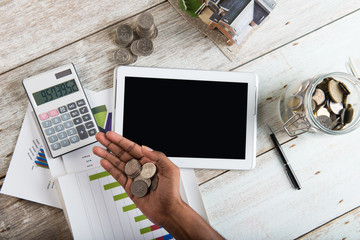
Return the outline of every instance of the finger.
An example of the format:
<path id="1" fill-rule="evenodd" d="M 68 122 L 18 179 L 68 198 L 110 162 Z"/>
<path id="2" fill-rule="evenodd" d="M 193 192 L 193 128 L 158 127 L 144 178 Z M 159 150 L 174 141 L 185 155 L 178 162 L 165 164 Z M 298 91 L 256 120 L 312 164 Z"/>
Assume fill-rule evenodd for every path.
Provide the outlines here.
<path id="1" fill-rule="evenodd" d="M 115 180 L 119 182 L 121 186 L 126 186 L 128 179 L 126 175 L 121 171 L 113 166 L 111 162 L 106 159 L 102 159 L 100 162 L 101 166 L 113 176 Z"/>
<path id="2" fill-rule="evenodd" d="M 104 146 L 112 152 L 115 156 L 121 160 L 121 161 L 126 162 L 133 158 L 130 154 L 125 151 L 114 143 L 108 139 L 104 133 L 99 132 L 99 133 L 96 134 L 96 139 Z"/>
<path id="3" fill-rule="evenodd" d="M 125 165 L 125 163 L 115 156 L 104 149 L 98 146 L 94 146 L 93 149 L 93 153 L 98 156 L 109 161 L 115 167 L 122 171 L 124 171 Z"/>
<path id="4" fill-rule="evenodd" d="M 137 144 L 126 138 L 114 132 L 110 131 L 106 133 L 106 138 L 117 145 L 119 147 L 132 156 L 137 159 L 141 159 L 143 156 L 141 149 L 141 147 Z"/>
<path id="5" fill-rule="evenodd" d="M 148 158 L 149 159 L 152 161 L 156 162 L 157 165 L 161 168 L 170 169 L 175 168 L 179 168 L 173 163 L 172 163 L 170 159 L 168 159 L 164 153 L 152 150 L 152 149 L 146 146 L 142 146 L 141 148 L 144 158 Z"/>

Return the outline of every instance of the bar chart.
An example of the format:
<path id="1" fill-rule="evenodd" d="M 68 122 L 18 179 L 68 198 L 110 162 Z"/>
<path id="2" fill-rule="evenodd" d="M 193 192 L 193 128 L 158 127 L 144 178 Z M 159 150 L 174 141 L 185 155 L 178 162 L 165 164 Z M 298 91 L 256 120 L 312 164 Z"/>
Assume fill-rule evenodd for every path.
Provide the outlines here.
<path id="1" fill-rule="evenodd" d="M 142 213 L 130 199 L 120 184 L 114 180 L 112 176 L 101 168 L 95 168 L 97 169 L 76 174 L 77 179 L 88 217 L 88 221 L 93 232 L 94 239 L 141 239 L 148 240 L 152 239 L 161 240 L 168 240 L 173 238 L 166 230 L 159 226 L 155 225 L 149 220 Z"/>

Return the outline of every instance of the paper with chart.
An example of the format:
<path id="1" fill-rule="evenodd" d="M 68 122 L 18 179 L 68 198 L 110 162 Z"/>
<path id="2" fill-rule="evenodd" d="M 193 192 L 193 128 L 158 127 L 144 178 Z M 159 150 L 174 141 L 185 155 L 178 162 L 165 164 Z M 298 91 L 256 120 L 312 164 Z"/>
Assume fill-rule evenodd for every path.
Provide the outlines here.
<path id="1" fill-rule="evenodd" d="M 28 200 L 59 208 L 61 207 L 55 187 L 52 175 L 49 169 L 49 162 L 53 160 L 44 147 L 40 133 L 36 125 L 31 106 L 29 103 L 26 112 L 10 164 L 4 183 L 1 190 L 1 193 Z M 95 94 L 96 92 L 85 89 L 86 94 L 91 95 Z"/>
<path id="2" fill-rule="evenodd" d="M 63 176 L 58 179 L 64 201 L 66 207 L 67 217 L 69 221 L 73 235 L 75 239 L 160 239 L 172 239 L 172 236 L 159 226 L 155 225 L 145 217 L 130 199 L 117 181 L 100 167 L 80 173 Z"/>
<path id="3" fill-rule="evenodd" d="M 100 130 L 104 132 L 111 130 L 112 114 L 112 103 L 113 89 L 107 89 L 97 93 L 91 93 L 88 98 L 91 108 L 93 114 L 97 124 Z M 82 148 L 76 151 L 63 155 L 62 157 L 66 173 L 73 173 L 86 170 L 91 168 L 100 167 L 100 158 L 91 152 L 94 146 L 102 146 L 98 143 L 95 143 L 88 146 Z"/>
<path id="4" fill-rule="evenodd" d="M 7 174 L 1 190 L 1 193 L 40 203 L 56 207 L 61 208 L 57 193 L 55 189 L 55 185 L 49 170 L 48 160 L 44 152 L 44 147 L 35 121 L 32 115 L 32 110 L 30 104 L 28 106 L 23 123 Z"/>

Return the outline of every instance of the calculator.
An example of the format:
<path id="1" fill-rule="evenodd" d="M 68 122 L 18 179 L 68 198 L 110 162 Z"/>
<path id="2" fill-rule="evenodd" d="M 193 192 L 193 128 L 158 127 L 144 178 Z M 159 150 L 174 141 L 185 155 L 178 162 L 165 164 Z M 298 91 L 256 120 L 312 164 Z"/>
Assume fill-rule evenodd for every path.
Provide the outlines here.
<path id="1" fill-rule="evenodd" d="M 53 158 L 55 158 L 90 144 L 96 142 L 95 135 L 99 130 L 84 91 L 73 64 L 67 64 L 67 65 L 53 69 L 49 71 L 27 78 L 23 80 L 23 85 L 33 109 L 41 131 L 48 148 Z"/>

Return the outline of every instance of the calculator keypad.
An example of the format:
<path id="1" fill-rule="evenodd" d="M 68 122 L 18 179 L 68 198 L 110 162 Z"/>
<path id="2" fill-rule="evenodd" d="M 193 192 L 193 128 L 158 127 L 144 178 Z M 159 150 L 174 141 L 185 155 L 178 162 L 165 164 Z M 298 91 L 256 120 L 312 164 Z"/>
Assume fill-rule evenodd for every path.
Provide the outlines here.
<path id="1" fill-rule="evenodd" d="M 70 103 L 65 106 L 62 106 L 57 109 L 51 110 L 45 113 L 39 114 L 39 119 L 41 120 L 41 124 L 45 132 L 45 134 L 52 150 L 55 151 L 62 148 L 78 142 L 96 134 L 96 131 L 94 123 L 91 119 L 89 112 L 84 99 L 81 99 L 75 102 Z"/>

